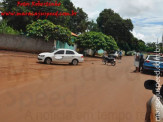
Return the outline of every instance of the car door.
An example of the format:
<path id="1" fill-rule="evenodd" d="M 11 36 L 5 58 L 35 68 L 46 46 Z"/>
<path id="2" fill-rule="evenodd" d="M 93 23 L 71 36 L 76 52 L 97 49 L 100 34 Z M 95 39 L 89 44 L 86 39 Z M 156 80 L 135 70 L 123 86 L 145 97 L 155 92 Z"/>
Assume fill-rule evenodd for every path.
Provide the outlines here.
<path id="1" fill-rule="evenodd" d="M 56 52 L 55 51 L 53 58 L 53 62 L 57 62 L 55 63 L 60 62 L 64 62 L 63 57 L 64 59 L 65 54 L 65 50 L 60 50 Z"/>
<path id="2" fill-rule="evenodd" d="M 64 59 L 66 62 L 71 63 L 72 61 L 75 57 L 75 52 L 70 50 L 66 50 L 66 53 Z"/>

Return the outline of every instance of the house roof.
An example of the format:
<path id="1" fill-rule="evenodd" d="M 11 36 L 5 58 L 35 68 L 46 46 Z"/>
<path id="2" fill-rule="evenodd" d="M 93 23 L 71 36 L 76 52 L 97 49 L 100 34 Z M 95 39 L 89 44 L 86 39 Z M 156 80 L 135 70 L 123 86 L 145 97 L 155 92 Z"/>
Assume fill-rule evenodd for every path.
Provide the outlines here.
<path id="1" fill-rule="evenodd" d="M 71 35 L 77 37 L 79 36 L 75 34 L 76 33 L 71 32 Z"/>

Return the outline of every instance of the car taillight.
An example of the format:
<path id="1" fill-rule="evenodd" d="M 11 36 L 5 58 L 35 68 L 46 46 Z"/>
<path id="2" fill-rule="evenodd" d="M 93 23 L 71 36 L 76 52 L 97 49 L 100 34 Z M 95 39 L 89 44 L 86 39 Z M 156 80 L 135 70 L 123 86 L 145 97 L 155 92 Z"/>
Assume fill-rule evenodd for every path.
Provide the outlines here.
<path id="1" fill-rule="evenodd" d="M 84 56 L 81 56 L 81 58 L 84 58 Z"/>
<path id="2" fill-rule="evenodd" d="M 147 60 L 146 59 L 146 63 L 149 63 L 151 61 Z"/>

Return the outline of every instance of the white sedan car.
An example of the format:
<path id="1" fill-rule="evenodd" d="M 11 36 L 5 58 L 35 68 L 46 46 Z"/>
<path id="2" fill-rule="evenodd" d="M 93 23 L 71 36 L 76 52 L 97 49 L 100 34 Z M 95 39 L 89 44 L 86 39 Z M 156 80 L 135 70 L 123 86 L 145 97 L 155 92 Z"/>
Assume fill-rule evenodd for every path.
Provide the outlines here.
<path id="1" fill-rule="evenodd" d="M 55 52 L 43 53 L 42 53 L 38 55 L 38 60 L 39 62 L 43 62 L 47 64 L 51 64 L 52 62 L 57 63 L 69 63 L 74 65 L 78 65 L 79 62 L 83 62 L 84 60 L 84 58 L 82 54 L 80 54 L 73 50 L 67 49 L 59 49 L 57 50 L 53 51 Z"/>

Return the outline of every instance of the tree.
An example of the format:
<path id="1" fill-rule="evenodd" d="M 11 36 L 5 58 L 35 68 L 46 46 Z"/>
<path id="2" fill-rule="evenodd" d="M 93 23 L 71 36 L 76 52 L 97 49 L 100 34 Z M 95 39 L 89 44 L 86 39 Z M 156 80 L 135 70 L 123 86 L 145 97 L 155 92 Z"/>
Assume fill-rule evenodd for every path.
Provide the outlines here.
<path id="1" fill-rule="evenodd" d="M 77 8 L 76 11 L 77 11 L 77 15 L 72 17 L 71 20 L 72 20 L 71 27 L 71 28 L 73 31 L 74 32 L 78 34 L 80 33 L 84 33 L 86 31 L 88 24 L 88 15 L 84 12 L 82 8 Z"/>
<path id="2" fill-rule="evenodd" d="M 1 20 L 0 23 L 0 33 L 6 34 L 19 35 L 20 33 L 20 32 L 15 30 L 9 26 L 7 25 L 7 21 L 5 20 Z"/>
<path id="3" fill-rule="evenodd" d="M 87 31 L 91 31 L 98 32 L 100 31 L 98 27 L 97 23 L 96 23 L 92 20 L 93 21 L 88 21 L 88 26 Z"/>
<path id="4" fill-rule="evenodd" d="M 131 32 L 129 32 L 133 30 L 133 25 L 130 19 L 125 19 L 121 18 L 119 14 L 114 12 L 113 10 L 109 9 L 104 9 L 100 14 L 98 18 L 97 19 L 97 23 L 100 29 L 100 31 L 107 35 L 111 35 L 116 41 L 120 47 L 121 48 L 123 48 L 122 43 L 125 43 L 125 45 L 129 45 L 129 44 L 131 40 Z"/>
<path id="5" fill-rule="evenodd" d="M 43 20 L 46 19 L 50 20 L 53 24 L 58 25 L 69 28 L 72 32 L 77 33 L 77 34 L 85 32 L 85 31 L 87 28 L 88 15 L 80 8 L 76 8 L 70 0 L 61 0 L 57 2 L 61 2 L 61 6 L 40 6 L 32 7 L 28 6 L 24 7 L 17 6 L 17 2 L 18 0 L 4 0 L 3 3 L 3 12 L 42 12 L 62 12 L 66 12 L 71 13 L 72 11 L 77 12 L 77 15 L 75 16 L 59 16 L 61 17 L 49 16 L 47 19 L 46 16 L 40 16 L 38 19 L 37 16 L 3 16 L 4 19 L 8 20 L 8 24 L 17 30 L 23 30 L 25 33 L 26 29 L 26 25 L 30 24 L 34 21 L 36 21 L 39 19 Z M 27 2 L 31 3 L 31 0 L 20 0 L 19 1 L 28 3 Z M 46 2 L 55 2 L 57 0 L 46 0 Z M 33 2 L 37 2 L 38 0 L 32 0 Z M 44 0 L 39 0 L 41 2 L 45 2 Z"/>
<path id="6" fill-rule="evenodd" d="M 29 6 L 23 7 L 25 6 L 17 6 L 17 0 L 4 0 L 3 4 L 5 13 L 6 12 L 57 12 L 55 11 L 63 12 L 67 12 L 67 9 L 61 3 L 61 6 L 39 6 L 33 7 Z M 26 25 L 30 24 L 32 21 L 36 21 L 38 19 L 37 16 L 8 16 L 4 16 L 2 17 L 8 20 L 8 24 L 18 30 L 22 30 L 25 31 L 26 27 Z M 58 17 L 50 16 L 47 19 L 51 21 L 57 25 L 59 25 L 66 26 L 68 23 L 70 19 L 71 18 L 67 16 L 63 16 L 56 18 Z M 31 0 L 19 0 L 22 2 L 31 3 Z M 39 20 L 40 19 L 46 19 L 46 16 L 40 16 Z M 55 2 L 55 0 L 46 0 L 46 2 L 51 2 Z M 38 0 L 32 0 L 32 2 L 37 2 Z M 41 2 L 45 2 L 44 0 L 39 0 Z"/>
<path id="7" fill-rule="evenodd" d="M 4 7 L 3 9 L 3 5 L 1 1 L 0 4 L 0 11 L 3 11 Z"/>
<path id="8" fill-rule="evenodd" d="M 150 42 L 146 44 L 146 52 L 154 52 L 156 49 L 156 43 L 154 42 L 152 43 Z"/>
<path id="9" fill-rule="evenodd" d="M 94 52 L 93 57 L 97 51 L 101 49 L 106 50 L 104 51 L 117 50 L 118 48 L 118 47 L 115 41 L 111 36 L 107 36 L 100 32 L 88 32 L 80 35 L 79 36 L 76 40 L 76 42 L 80 48 L 83 48 L 83 50 L 88 49 L 92 49 Z"/>
<path id="10" fill-rule="evenodd" d="M 7 24 L 17 30 L 25 30 L 26 25 L 30 23 L 32 19 L 31 17 L 25 16 L 3 16 L 2 15 L 3 19 L 7 20 Z M 29 10 L 25 7 L 16 6 L 17 4 L 17 0 L 3 0 L 2 5 L 3 3 L 3 8 L 2 12 L 30 12 L 30 10 Z"/>
<path id="11" fill-rule="evenodd" d="M 145 51 L 146 50 L 146 46 L 144 41 L 140 40 L 138 40 L 138 50 L 141 51 Z"/>
<path id="12" fill-rule="evenodd" d="M 70 45 L 74 44 L 73 43 L 71 40 L 71 31 L 70 33 L 69 29 L 62 27 L 59 25 L 55 25 L 51 22 L 48 20 L 37 20 L 37 21 L 32 23 L 32 24 L 27 25 L 27 36 L 31 36 L 32 37 L 45 39 L 46 41 L 53 40 L 58 40 L 62 42 L 66 42 Z"/>

